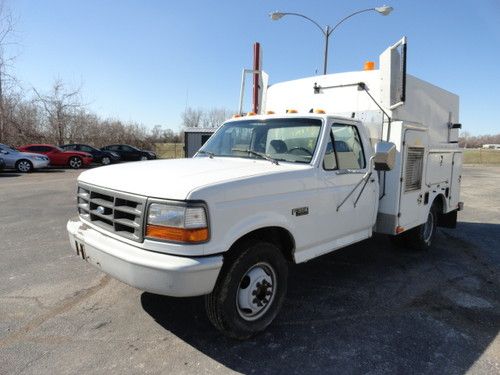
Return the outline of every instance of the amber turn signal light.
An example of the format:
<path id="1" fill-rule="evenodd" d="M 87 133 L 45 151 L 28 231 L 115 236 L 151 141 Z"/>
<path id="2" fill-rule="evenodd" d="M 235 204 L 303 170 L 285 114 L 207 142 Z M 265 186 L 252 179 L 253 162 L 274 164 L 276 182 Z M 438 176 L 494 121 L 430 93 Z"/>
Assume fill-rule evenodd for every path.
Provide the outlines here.
<path id="1" fill-rule="evenodd" d="M 146 228 L 146 237 L 178 242 L 193 243 L 199 243 L 204 242 L 208 240 L 208 228 L 189 229 L 170 227 L 155 225 L 148 224 Z"/>

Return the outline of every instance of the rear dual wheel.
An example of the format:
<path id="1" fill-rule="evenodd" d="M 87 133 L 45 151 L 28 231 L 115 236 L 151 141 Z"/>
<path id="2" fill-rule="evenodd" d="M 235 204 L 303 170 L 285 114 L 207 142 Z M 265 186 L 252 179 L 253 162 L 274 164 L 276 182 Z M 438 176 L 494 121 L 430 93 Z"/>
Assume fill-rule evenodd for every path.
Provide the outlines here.
<path id="1" fill-rule="evenodd" d="M 239 339 L 246 339 L 263 330 L 272 322 L 277 315 L 283 303 L 286 294 L 288 270 L 288 265 L 280 249 L 273 244 L 262 241 L 244 243 L 233 252 L 238 255 L 226 259 L 215 287 L 211 294 L 205 296 L 205 302 L 207 314 L 212 324 L 227 336 Z"/>
<path id="2" fill-rule="evenodd" d="M 429 210 L 426 222 L 414 228 L 395 236 L 391 236 L 391 239 L 394 244 L 400 247 L 410 247 L 419 250 L 428 250 L 432 245 L 433 240 L 435 236 L 437 225 L 437 219 L 438 211 L 436 206 L 434 203 Z"/>

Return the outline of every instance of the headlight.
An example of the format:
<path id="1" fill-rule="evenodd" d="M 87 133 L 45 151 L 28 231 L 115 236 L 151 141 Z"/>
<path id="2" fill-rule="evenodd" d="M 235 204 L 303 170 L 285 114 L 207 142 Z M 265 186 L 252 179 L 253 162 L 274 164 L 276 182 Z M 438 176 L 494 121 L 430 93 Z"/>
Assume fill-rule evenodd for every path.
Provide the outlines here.
<path id="1" fill-rule="evenodd" d="M 42 156 L 31 156 L 32 159 L 37 160 L 47 160 L 46 157 Z"/>
<path id="2" fill-rule="evenodd" d="M 115 152 L 110 152 L 111 155 L 117 158 L 120 157 L 118 156 L 120 155 Z"/>
<path id="3" fill-rule="evenodd" d="M 199 243 L 207 241 L 209 233 L 208 228 L 207 215 L 204 206 L 175 205 L 159 203 L 152 203 L 149 207 L 146 229 L 146 237 L 176 242 L 193 243 Z"/>

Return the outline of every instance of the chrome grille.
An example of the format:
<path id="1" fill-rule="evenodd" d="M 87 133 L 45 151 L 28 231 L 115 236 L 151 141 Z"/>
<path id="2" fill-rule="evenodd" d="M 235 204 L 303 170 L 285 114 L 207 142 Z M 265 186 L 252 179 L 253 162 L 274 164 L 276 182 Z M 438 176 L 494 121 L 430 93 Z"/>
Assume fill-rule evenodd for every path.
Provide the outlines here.
<path id="1" fill-rule="evenodd" d="M 405 192 L 416 190 L 418 190 L 421 188 L 423 167 L 424 148 L 420 147 L 409 147 L 407 151 L 407 156 L 405 170 Z"/>
<path id="2" fill-rule="evenodd" d="M 143 241 L 143 224 L 145 207 L 147 198 L 130 194 L 101 188 L 90 185 L 79 183 L 78 185 L 77 200 L 78 210 L 80 217 L 104 229 L 129 239 L 139 242 Z"/>

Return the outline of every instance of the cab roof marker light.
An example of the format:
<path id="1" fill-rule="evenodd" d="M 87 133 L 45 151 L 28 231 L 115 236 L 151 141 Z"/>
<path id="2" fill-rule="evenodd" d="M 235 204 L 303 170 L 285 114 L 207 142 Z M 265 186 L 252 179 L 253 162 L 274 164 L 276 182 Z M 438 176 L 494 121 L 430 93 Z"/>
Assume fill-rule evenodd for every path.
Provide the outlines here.
<path id="1" fill-rule="evenodd" d="M 366 61 L 364 64 L 364 68 L 363 70 L 367 71 L 374 70 L 375 68 L 375 62 L 371 61 Z"/>
<path id="2" fill-rule="evenodd" d="M 254 116 L 257 114 L 255 112 L 251 111 L 247 113 L 247 116 Z"/>
<path id="3" fill-rule="evenodd" d="M 276 113 L 273 111 L 267 111 L 266 114 L 268 115 L 272 115 Z"/>
<path id="4" fill-rule="evenodd" d="M 324 114 L 326 113 L 325 110 L 321 109 L 315 109 L 314 112 L 316 114 Z"/>
<path id="5" fill-rule="evenodd" d="M 242 117 L 241 114 L 235 114 L 231 117 L 233 118 L 237 118 Z"/>
<path id="6" fill-rule="evenodd" d="M 287 114 L 291 114 L 298 113 L 298 111 L 294 109 L 287 109 L 286 112 Z"/>

